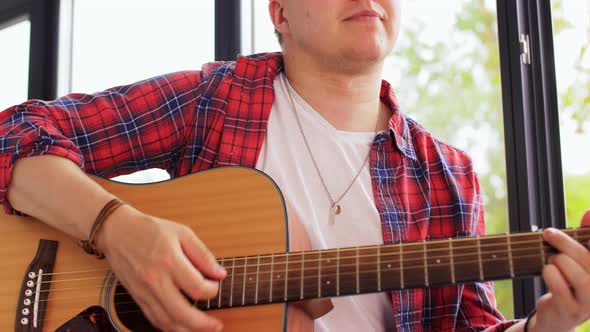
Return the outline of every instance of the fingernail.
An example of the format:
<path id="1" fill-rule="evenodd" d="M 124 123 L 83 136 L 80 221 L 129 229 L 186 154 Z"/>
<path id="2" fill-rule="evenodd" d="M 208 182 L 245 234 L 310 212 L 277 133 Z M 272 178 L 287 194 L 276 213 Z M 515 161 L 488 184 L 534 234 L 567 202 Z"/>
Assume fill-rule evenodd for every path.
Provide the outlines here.
<path id="1" fill-rule="evenodd" d="M 546 231 L 547 235 L 552 236 L 556 234 L 557 233 L 556 229 L 552 228 L 548 228 L 544 231 Z"/>
<path id="2" fill-rule="evenodd" d="M 227 272 L 225 268 L 219 265 L 217 265 L 217 270 L 219 273 L 226 274 Z"/>

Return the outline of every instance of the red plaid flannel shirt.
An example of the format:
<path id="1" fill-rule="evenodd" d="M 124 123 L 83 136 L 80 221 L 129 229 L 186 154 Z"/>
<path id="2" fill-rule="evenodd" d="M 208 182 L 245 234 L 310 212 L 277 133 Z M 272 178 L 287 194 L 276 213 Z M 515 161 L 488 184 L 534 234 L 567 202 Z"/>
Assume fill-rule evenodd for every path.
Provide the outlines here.
<path id="1" fill-rule="evenodd" d="M 91 174 L 110 177 L 149 168 L 163 168 L 176 177 L 222 165 L 239 165 L 254 167 L 265 136 L 268 118 L 274 101 L 273 80 L 282 69 L 282 55 L 274 53 L 242 57 L 235 62 L 219 62 L 207 64 L 199 71 L 178 72 L 92 94 L 71 94 L 51 102 L 32 100 L 0 113 L 0 200 L 8 212 L 14 212 L 6 198 L 13 165 L 17 158 L 50 154 L 68 158 Z M 381 217 L 384 243 L 468 236 L 484 233 L 484 212 L 477 178 L 469 158 L 462 152 L 434 138 L 423 128 L 400 112 L 391 85 L 383 81 L 380 99 L 393 110 L 389 134 L 379 135 L 373 144 L 370 165 L 375 201 Z M 515 321 L 505 321 L 496 307 L 492 283 L 480 282 L 451 286 L 404 290 L 391 292 L 397 331 L 503 331 Z"/>

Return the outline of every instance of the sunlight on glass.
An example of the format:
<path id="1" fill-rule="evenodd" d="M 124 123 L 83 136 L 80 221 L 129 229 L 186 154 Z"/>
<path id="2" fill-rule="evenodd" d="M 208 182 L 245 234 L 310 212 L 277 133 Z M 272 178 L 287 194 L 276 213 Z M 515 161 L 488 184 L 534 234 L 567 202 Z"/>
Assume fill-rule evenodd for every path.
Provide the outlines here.
<path id="1" fill-rule="evenodd" d="M 28 79 L 30 28 L 30 22 L 26 20 L 0 30 L 0 47 L 3 51 L 2 58 L 0 62 L 0 111 L 4 110 L 9 107 L 23 102 L 27 99 L 28 93 Z"/>

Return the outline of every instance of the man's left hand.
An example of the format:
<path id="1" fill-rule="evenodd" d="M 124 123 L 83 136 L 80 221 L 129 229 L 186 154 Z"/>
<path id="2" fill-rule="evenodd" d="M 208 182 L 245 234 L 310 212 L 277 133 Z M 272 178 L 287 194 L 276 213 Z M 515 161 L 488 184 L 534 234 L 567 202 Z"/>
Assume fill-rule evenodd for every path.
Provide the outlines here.
<path id="1" fill-rule="evenodd" d="M 557 229 L 549 228 L 544 231 L 543 237 L 550 245 L 557 249 L 559 253 L 549 258 L 549 263 L 543 269 L 542 275 L 549 291 L 538 299 L 536 308 L 537 312 L 531 319 L 529 323 L 528 332 L 574 331 L 576 327 L 590 318 L 590 253 L 588 249 L 590 241 L 582 244 Z M 590 209 L 584 215 L 580 224 L 584 227 L 590 227 Z"/>

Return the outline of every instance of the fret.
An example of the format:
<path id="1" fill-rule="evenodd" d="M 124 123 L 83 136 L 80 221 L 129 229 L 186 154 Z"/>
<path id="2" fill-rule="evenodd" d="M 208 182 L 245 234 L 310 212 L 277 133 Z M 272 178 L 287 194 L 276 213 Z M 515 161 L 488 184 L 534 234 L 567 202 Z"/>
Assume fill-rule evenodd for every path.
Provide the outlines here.
<path id="1" fill-rule="evenodd" d="M 378 246 L 377 249 L 377 269 L 378 287 L 377 291 L 381 292 L 381 259 L 380 257 L 381 253 L 381 249 L 380 251 L 381 246 Z"/>
<path id="2" fill-rule="evenodd" d="M 403 289 L 405 288 L 404 271 L 403 251 L 403 243 L 400 243 L 398 247 L 399 249 L 399 255 L 400 269 L 399 274 L 400 272 L 400 288 Z"/>
<path id="3" fill-rule="evenodd" d="M 236 257 L 233 259 L 234 269 L 233 267 L 234 272 L 232 275 L 233 279 L 232 292 L 232 297 L 230 301 L 230 307 L 232 307 L 236 304 L 238 305 L 242 304 L 242 301 L 244 297 L 244 291 L 243 293 L 244 288 L 245 276 L 244 271 L 245 273 L 246 257 Z"/>
<path id="4" fill-rule="evenodd" d="M 404 286 L 408 288 L 423 287 L 425 278 L 424 273 L 424 245 L 421 243 L 404 243 L 399 247 L 403 247 L 402 259 L 404 263 L 404 267 L 402 271 L 403 274 Z"/>
<path id="5" fill-rule="evenodd" d="M 288 292 L 288 288 L 289 272 L 289 260 L 290 254 L 288 253 L 286 254 L 285 255 L 285 268 L 284 287 L 284 299 L 285 303 L 288 299 L 288 295 L 287 297 Z"/>
<path id="6" fill-rule="evenodd" d="M 249 256 L 245 257 L 244 266 L 243 272 L 244 272 L 243 278 L 242 293 L 242 305 L 251 304 L 256 304 L 257 298 L 258 262 L 259 256 Z"/>
<path id="7" fill-rule="evenodd" d="M 305 255 L 305 251 L 301 252 L 300 269 L 300 298 L 301 300 L 304 299 L 304 267 Z"/>
<path id="8" fill-rule="evenodd" d="M 330 296 L 331 297 L 336 296 L 338 292 L 337 287 L 337 268 L 338 252 L 335 250 L 329 250 L 322 253 L 321 275 L 322 295 L 324 297 Z"/>
<path id="9" fill-rule="evenodd" d="M 320 298 L 321 296 L 322 291 L 321 290 L 321 272 L 322 266 L 321 268 L 322 258 L 322 253 L 320 250 L 318 253 L 318 281 L 317 279 L 318 287 L 318 296 L 316 297 Z"/>
<path id="10" fill-rule="evenodd" d="M 302 295 L 301 290 L 302 284 L 303 286 L 302 272 L 304 257 L 304 252 L 290 252 L 288 259 L 288 269 L 285 280 L 286 284 L 285 301 L 291 301 L 300 300 Z"/>
<path id="11" fill-rule="evenodd" d="M 305 253 L 304 267 L 303 270 L 303 280 L 304 287 L 302 287 L 303 293 L 303 297 L 307 299 L 312 298 L 316 298 L 318 294 L 318 273 L 319 275 L 318 267 L 319 253 L 316 251 L 309 251 Z"/>
<path id="12" fill-rule="evenodd" d="M 242 295 L 242 303 L 241 301 L 242 306 L 245 305 L 246 289 L 247 271 L 247 258 L 245 258 L 244 262 L 242 280 L 243 278 Z"/>
<path id="13" fill-rule="evenodd" d="M 506 234 L 507 242 L 508 253 L 509 257 L 509 261 L 510 277 L 513 278 L 515 277 L 514 271 L 514 267 L 512 249 L 511 240 L 511 236 L 510 234 Z"/>
<path id="14" fill-rule="evenodd" d="M 273 299 L 273 284 L 274 276 L 273 272 L 274 268 L 274 254 L 271 254 L 270 273 L 269 284 L 270 288 L 269 293 L 269 303 L 271 303 L 273 302 L 272 297 Z"/>
<path id="15" fill-rule="evenodd" d="M 235 266 L 235 257 L 233 257 L 232 260 L 232 265 L 231 269 L 232 271 L 231 276 L 230 280 L 231 278 L 230 284 L 231 282 L 230 289 L 230 294 L 229 303 L 229 307 L 232 307 L 233 303 L 233 286 L 234 282 Z"/>
<path id="16" fill-rule="evenodd" d="M 260 255 L 257 256 L 256 271 L 256 275 L 255 294 L 255 304 L 258 304 L 259 288 L 259 281 L 260 263 Z"/>
<path id="17" fill-rule="evenodd" d="M 541 259 L 541 264 L 544 265 L 545 265 L 546 261 L 546 257 L 544 247 L 544 243 L 543 238 L 541 235 L 539 238 L 539 248 Z M 578 232 L 574 233 L 577 234 L 577 233 Z M 577 238 L 576 239 L 577 241 Z"/>
<path id="18" fill-rule="evenodd" d="M 456 284 L 455 271 L 453 247 L 453 241 L 450 239 L 448 239 L 449 253 L 450 261 L 450 265 L 451 280 L 452 284 Z"/>
<path id="19" fill-rule="evenodd" d="M 258 257 L 258 276 L 257 280 L 258 286 L 256 304 L 271 303 L 272 299 L 272 295 L 271 291 L 272 285 L 272 278 L 273 260 L 273 255 L 263 255 Z"/>
<path id="20" fill-rule="evenodd" d="M 285 266 L 287 258 L 287 254 L 274 254 L 273 257 L 273 265 L 272 269 L 273 271 L 272 275 L 271 288 L 271 296 L 272 302 L 284 302 L 284 286 L 286 274 Z"/>
<path id="21" fill-rule="evenodd" d="M 431 287 L 437 285 L 445 285 L 453 281 L 451 254 L 449 250 L 449 246 L 450 240 L 435 240 L 437 241 L 425 242 L 424 245 L 424 260 L 426 269 L 425 274 L 426 278 L 425 283 L 426 287 Z"/>
<path id="22" fill-rule="evenodd" d="M 340 249 L 338 248 L 336 248 L 336 254 L 337 252 L 336 259 L 336 285 L 337 290 L 336 291 L 336 295 L 339 296 L 340 294 Z"/>
<path id="23" fill-rule="evenodd" d="M 455 277 L 455 281 L 458 283 L 465 282 L 476 281 L 480 279 L 480 271 L 478 263 L 478 254 L 476 249 L 475 251 L 476 241 L 472 238 L 457 238 L 451 240 L 452 242 Z"/>
<path id="24" fill-rule="evenodd" d="M 379 287 L 379 283 L 378 278 L 379 274 L 378 247 L 376 246 L 360 248 L 356 251 L 359 253 L 359 280 L 360 278 L 359 287 L 360 293 L 366 293 L 373 292 L 377 291 Z"/>
<path id="25" fill-rule="evenodd" d="M 356 294 L 356 257 L 354 248 L 344 248 L 339 251 L 339 295 L 345 295 Z"/>
<path id="26" fill-rule="evenodd" d="M 487 280 L 504 279 L 510 277 L 512 272 L 510 264 L 510 256 L 511 252 L 510 245 L 510 240 L 505 239 L 511 237 L 503 235 L 495 235 L 497 236 L 484 237 L 480 237 L 478 241 L 482 260 L 485 264 L 483 267 L 483 274 Z M 507 246 L 507 240 L 508 242 L 508 249 Z"/>
<path id="27" fill-rule="evenodd" d="M 480 281 L 483 281 L 484 279 L 484 273 L 482 263 L 481 254 L 481 250 L 480 239 L 479 235 L 476 235 L 477 245 L 478 260 L 479 268 Z"/>
<path id="28" fill-rule="evenodd" d="M 221 302 L 223 290 L 223 280 L 220 280 L 219 288 L 218 292 L 217 301 L 217 308 L 221 308 Z M 225 267 L 224 264 L 224 259 L 219 260 L 219 264 L 223 267 Z M 229 275 L 229 271 L 225 270 L 228 272 Z"/>
<path id="29" fill-rule="evenodd" d="M 423 256 L 424 272 L 425 286 L 428 287 L 429 287 L 428 267 L 427 250 L 426 245 L 426 241 L 423 241 Z"/>
<path id="30" fill-rule="evenodd" d="M 542 237 L 542 233 L 523 233 L 519 234 L 514 234 L 511 239 L 511 243 L 514 266 L 514 272 L 515 276 L 530 276 L 540 274 L 543 266 L 538 260 L 539 254 L 538 249 L 539 237 Z"/>
<path id="31" fill-rule="evenodd" d="M 359 267 L 359 247 L 356 247 L 356 293 L 359 294 L 360 292 Z"/>
<path id="32" fill-rule="evenodd" d="M 401 255 L 401 245 L 397 244 L 398 245 L 389 245 L 381 248 L 381 252 L 380 268 L 379 268 L 381 275 L 381 287 L 386 290 L 391 289 L 395 289 L 399 288 L 403 283 L 399 281 L 403 276 L 401 267 L 404 265 L 400 263 Z"/>

